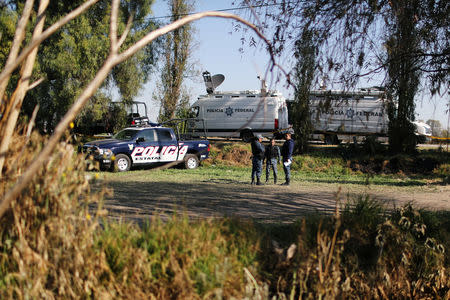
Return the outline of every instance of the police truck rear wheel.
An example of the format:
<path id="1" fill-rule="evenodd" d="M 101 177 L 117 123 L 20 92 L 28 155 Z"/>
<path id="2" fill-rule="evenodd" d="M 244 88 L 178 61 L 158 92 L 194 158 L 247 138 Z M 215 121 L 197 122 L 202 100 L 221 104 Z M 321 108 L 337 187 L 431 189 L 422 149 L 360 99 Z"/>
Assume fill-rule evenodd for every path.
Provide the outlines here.
<path id="1" fill-rule="evenodd" d="M 193 154 L 187 154 L 184 160 L 184 165 L 186 169 L 194 169 L 198 167 L 199 165 L 199 160 L 197 156 Z"/>
<path id="2" fill-rule="evenodd" d="M 337 135 L 327 135 L 329 134 L 325 135 L 325 144 L 330 145 L 339 145 L 340 143 L 340 142 Z"/>
<path id="3" fill-rule="evenodd" d="M 114 162 L 114 170 L 120 172 L 122 172 L 129 171 L 131 167 L 131 162 L 130 158 L 126 155 L 122 154 L 118 154 Z"/>

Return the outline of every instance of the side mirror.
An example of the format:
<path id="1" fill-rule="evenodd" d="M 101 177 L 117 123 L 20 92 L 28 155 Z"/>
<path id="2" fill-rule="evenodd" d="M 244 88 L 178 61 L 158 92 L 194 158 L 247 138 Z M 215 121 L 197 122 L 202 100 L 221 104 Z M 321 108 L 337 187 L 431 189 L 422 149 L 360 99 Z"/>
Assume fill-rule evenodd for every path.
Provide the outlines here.
<path id="1" fill-rule="evenodd" d="M 145 138 L 143 137 L 139 137 L 136 141 L 136 143 L 140 143 L 145 142 Z"/>

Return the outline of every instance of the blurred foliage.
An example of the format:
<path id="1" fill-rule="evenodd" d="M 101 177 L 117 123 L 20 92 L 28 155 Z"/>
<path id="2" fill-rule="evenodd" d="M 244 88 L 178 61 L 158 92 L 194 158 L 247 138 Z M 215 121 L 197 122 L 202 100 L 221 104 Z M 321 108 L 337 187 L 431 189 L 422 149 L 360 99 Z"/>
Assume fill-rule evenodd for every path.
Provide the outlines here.
<path id="1" fill-rule="evenodd" d="M 98 202 L 106 191 L 100 189 L 95 192 L 91 190 L 89 180 L 95 180 L 94 174 L 86 175 L 84 160 L 77 156 L 72 145 L 66 140 L 59 144 L 49 159 L 18 198 L 13 201 L 10 208 L 0 220 L 0 298 L 5 299 L 47 298 L 62 297 L 60 298 L 94 297 L 94 295 L 111 294 L 112 285 L 106 284 L 102 287 L 98 286 L 103 275 L 109 272 L 101 253 L 96 250 L 93 240 L 94 233 L 98 228 L 97 218 L 101 210 L 90 210 L 89 206 Z M 22 132 L 26 129 L 19 127 L 18 134 L 14 135 L 10 150 L 7 154 L 3 177 L 0 183 L 0 192 L 3 196 L 15 182 L 18 175 L 29 165 L 47 141 L 35 132 L 28 137 Z"/>

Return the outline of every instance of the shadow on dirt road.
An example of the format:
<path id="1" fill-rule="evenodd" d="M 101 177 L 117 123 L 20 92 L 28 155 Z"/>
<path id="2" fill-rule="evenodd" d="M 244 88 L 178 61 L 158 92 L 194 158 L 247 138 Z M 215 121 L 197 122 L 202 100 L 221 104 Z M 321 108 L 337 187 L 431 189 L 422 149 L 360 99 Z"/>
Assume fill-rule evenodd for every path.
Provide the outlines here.
<path id="1" fill-rule="evenodd" d="M 141 223 L 150 220 L 151 216 L 158 214 L 163 219 L 176 213 L 185 214 L 191 218 L 226 217 L 250 218 L 260 222 L 279 223 L 290 223 L 295 221 L 298 217 L 313 213 L 330 214 L 335 210 L 337 185 L 303 185 L 297 182 L 288 187 L 277 185 L 252 186 L 247 183 L 231 180 L 217 180 L 191 183 L 185 182 L 153 181 L 110 181 L 106 184 L 113 189 L 114 194 L 106 198 L 104 205 L 109 212 L 109 218 L 131 220 Z M 407 203 L 413 203 L 415 207 L 436 210 L 450 210 L 450 188 L 443 186 L 441 191 L 428 192 L 424 190 L 416 192 L 383 189 L 354 192 L 344 191 L 340 197 L 340 203 L 344 203 L 367 193 L 373 199 L 377 199 L 385 203 L 387 208 L 402 206 Z"/>
<path id="2" fill-rule="evenodd" d="M 314 212 L 333 213 L 335 206 L 335 193 L 331 191 L 325 191 L 318 194 L 317 191 L 300 193 L 290 187 L 270 185 L 264 186 L 253 186 L 241 184 L 237 184 L 206 182 L 192 184 L 186 183 L 160 182 L 111 182 L 107 184 L 114 189 L 114 195 L 106 199 L 105 206 L 113 218 L 121 217 L 127 219 L 131 219 L 141 222 L 158 212 L 162 217 L 170 215 L 176 212 L 186 214 L 190 217 L 199 218 L 229 216 L 227 217 L 250 218 L 263 222 L 293 222 L 297 217 Z"/>

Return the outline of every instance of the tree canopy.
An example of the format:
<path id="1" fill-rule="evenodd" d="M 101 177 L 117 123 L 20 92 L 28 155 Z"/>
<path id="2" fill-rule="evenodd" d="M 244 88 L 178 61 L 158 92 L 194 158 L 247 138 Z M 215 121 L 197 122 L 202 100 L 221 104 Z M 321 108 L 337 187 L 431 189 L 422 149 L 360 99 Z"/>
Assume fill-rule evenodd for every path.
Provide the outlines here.
<path id="1" fill-rule="evenodd" d="M 43 82 L 35 88 L 29 91 L 24 101 L 23 108 L 24 112 L 30 115 L 36 104 L 40 105 L 37 121 L 37 126 L 42 130 L 52 130 L 79 94 L 84 86 L 91 81 L 106 59 L 110 48 L 110 44 L 108 35 L 109 31 L 110 16 L 107 12 L 111 11 L 110 1 L 101 0 L 84 14 L 69 23 L 48 39 L 42 43 L 34 68 L 33 79 L 44 78 Z M 100 120 L 108 109 L 108 105 L 112 98 L 112 89 L 117 88 L 121 100 L 127 103 L 131 102 L 143 85 L 149 78 L 158 48 L 157 43 L 153 43 L 147 46 L 131 59 L 113 69 L 110 75 L 101 88 L 89 102 L 77 119 L 79 125 Z M 147 33 L 156 28 L 157 24 L 150 19 L 153 0 L 120 1 L 118 24 L 119 33 L 124 31 L 129 18 L 133 20 L 130 32 L 122 47 L 126 48 L 141 38 Z M 21 1 L 9 1 L 0 7 L 0 22 L 2 35 L 8 38 L 2 38 L 0 42 L 0 66 L 4 65 L 6 57 L 2 53 L 8 53 L 15 27 L 15 23 L 23 8 Z M 53 23 L 82 3 L 82 0 L 71 1 L 63 0 L 59 1 L 50 1 L 46 14 L 45 27 Z M 32 25 L 28 25 L 30 33 Z M 36 14 L 31 17 L 36 18 Z"/>

